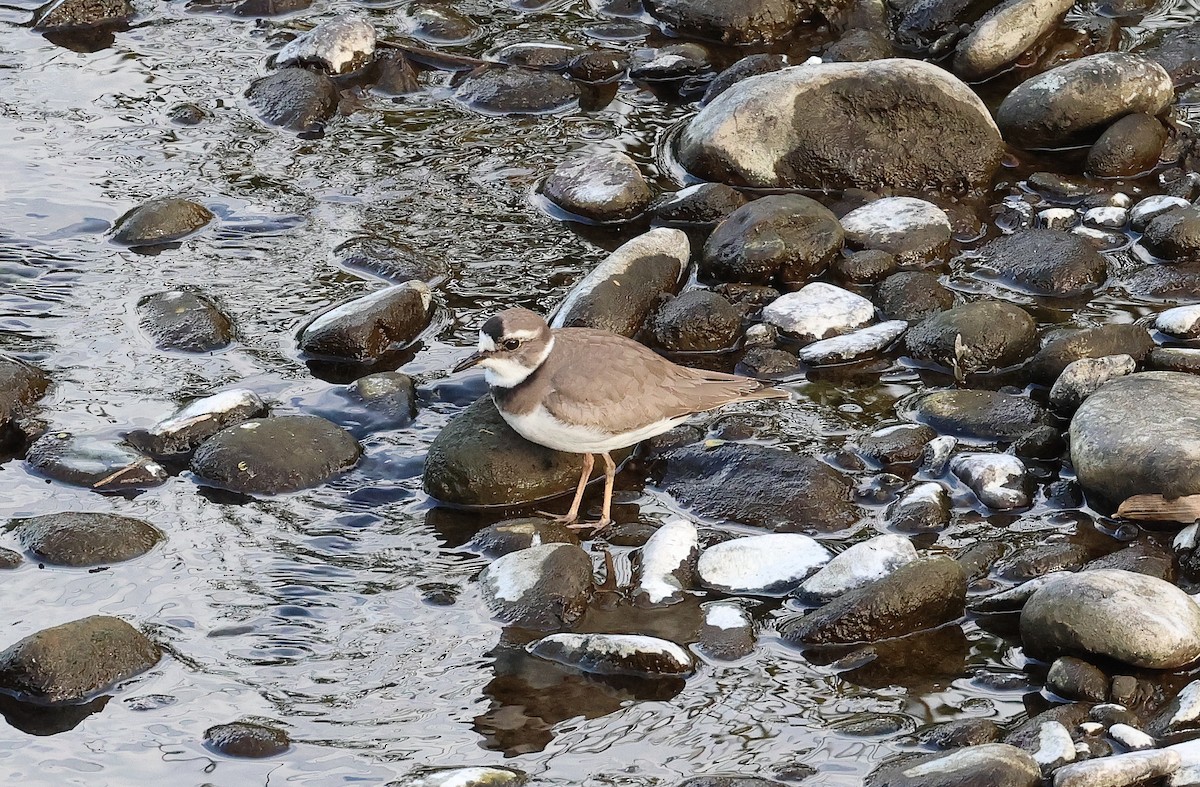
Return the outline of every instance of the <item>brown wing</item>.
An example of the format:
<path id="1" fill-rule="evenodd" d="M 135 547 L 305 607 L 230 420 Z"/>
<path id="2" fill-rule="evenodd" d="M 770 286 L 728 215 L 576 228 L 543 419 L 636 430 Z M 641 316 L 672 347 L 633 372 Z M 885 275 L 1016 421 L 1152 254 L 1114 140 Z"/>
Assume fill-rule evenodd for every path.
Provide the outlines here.
<path id="1" fill-rule="evenodd" d="M 631 339 L 605 332 L 588 329 L 561 329 L 555 332 L 555 354 L 558 361 L 548 380 L 548 391 L 542 402 L 556 418 L 615 432 L 630 431 L 659 421 L 710 410 L 735 401 L 787 397 L 787 392 L 766 387 L 751 378 L 687 368 L 671 362 Z"/>

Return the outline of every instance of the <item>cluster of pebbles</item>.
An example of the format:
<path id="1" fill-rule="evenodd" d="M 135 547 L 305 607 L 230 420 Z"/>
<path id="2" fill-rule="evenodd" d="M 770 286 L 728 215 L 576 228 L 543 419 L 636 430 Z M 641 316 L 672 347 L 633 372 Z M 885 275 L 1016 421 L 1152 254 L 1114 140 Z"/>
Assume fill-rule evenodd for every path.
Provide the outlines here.
<path id="1" fill-rule="evenodd" d="M 866 784 L 1100 787 L 1200 785 L 1200 610 L 1188 592 L 1199 582 L 1200 440 L 1200 218 L 1196 136 L 1180 119 L 1200 78 L 1200 28 L 1183 28 L 1120 52 L 1121 24 L 1149 11 L 1126 2 L 1118 18 L 1065 18 L 1072 4 L 1029 0 L 972 4 L 943 0 L 883 4 L 794 0 L 653 0 L 594 4 L 614 26 L 658 25 L 690 40 L 651 49 L 517 43 L 485 61 L 437 50 L 477 35 L 468 17 L 436 5 L 409 8 L 410 43 L 382 39 L 367 16 L 339 16 L 289 34 L 245 96 L 261 119 L 304 135 L 335 133 L 338 109 L 356 89 L 400 95 L 441 85 L 452 100 L 481 113 L 590 112 L 628 80 L 698 107 L 662 144 L 661 159 L 689 184 L 669 191 L 624 151 L 580 149 L 544 177 L 533 202 L 563 220 L 612 228 L 630 238 L 574 285 L 551 316 L 554 327 L 603 327 L 689 363 L 714 364 L 777 382 L 910 374 L 926 384 L 877 425 L 816 457 L 736 438 L 709 440 L 693 425 L 653 440 L 630 465 L 682 514 L 661 523 L 628 518 L 588 541 L 544 518 L 504 519 L 481 530 L 467 548 L 490 559 L 477 584 L 509 647 L 603 681 L 649 682 L 660 699 L 707 665 L 737 663 L 770 637 L 851 680 L 903 671 L 963 672 L 967 624 L 1011 636 L 1042 691 L 1023 719 L 962 719 L 921 731 L 911 753 L 878 767 Z M 236 495 L 276 495 L 322 484 L 357 464 L 363 451 L 352 433 L 317 415 L 276 414 L 255 391 L 235 387 L 192 402 L 153 427 L 112 436 L 54 431 L 36 405 L 54 382 L 23 359 L 0 357 L 0 444 L 38 475 L 104 492 L 151 489 L 178 472 Z M 521 440 L 485 396 L 456 416 L 429 446 L 423 484 L 432 498 L 454 506 L 519 508 L 572 491 L 579 460 Z M 157 664 L 160 649 L 124 620 L 96 616 L 33 634 L 0 653 L 0 688 L 39 703 L 78 703 Z M 362 371 L 388 362 L 434 325 L 440 272 L 411 269 L 395 283 L 313 315 L 294 340 L 297 355 Z M 128 517 L 68 512 L 10 522 L 10 536 L 41 563 L 89 567 L 138 557 L 166 537 L 155 525 Z M 143 297 L 137 308 L 143 329 L 161 349 L 206 353 L 234 341 L 237 326 L 204 292 L 180 288 Z M 116 223 L 111 242 L 140 249 L 181 243 L 218 219 L 200 203 L 168 197 L 143 204 Z M 380 413 L 378 428 L 402 429 L 416 417 L 418 382 L 397 371 L 353 376 L 344 393 Z M 33 28 L 53 36 L 130 23 L 135 11 L 127 2 L 59 0 L 39 12 Z M 241 722 L 208 730 L 209 746 L 235 756 L 273 756 L 289 745 L 279 730 Z M 600 599 L 636 619 L 647 610 L 676 614 L 675 636 L 579 627 Z M 1076 532 L 1017 549 L 1004 530 L 1033 510 L 1076 513 Z M 423 770 L 410 785 L 521 785 L 527 777 L 515 768 Z M 966 516 L 991 525 L 967 547 L 939 542 L 939 533 Z M 301 11 L 308 5 L 243 2 L 211 8 L 246 17 Z M 784 782 L 733 774 L 687 780 L 689 786 L 759 787 Z M 1106 308 L 1114 295 L 1143 304 L 1137 315 Z M 23 556 L 5 549 L 0 562 L 18 566 Z M 788 402 L 744 407 L 765 415 Z"/>

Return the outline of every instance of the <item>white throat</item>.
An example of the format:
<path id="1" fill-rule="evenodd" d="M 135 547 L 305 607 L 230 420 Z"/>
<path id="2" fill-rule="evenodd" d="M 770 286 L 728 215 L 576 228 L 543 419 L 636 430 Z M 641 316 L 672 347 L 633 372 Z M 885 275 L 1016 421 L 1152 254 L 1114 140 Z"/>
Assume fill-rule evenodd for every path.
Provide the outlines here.
<path id="1" fill-rule="evenodd" d="M 481 363 L 485 370 L 485 379 L 489 386 L 503 388 L 512 388 L 522 383 L 546 360 L 554 346 L 554 339 L 552 336 L 533 365 L 527 366 L 509 358 L 498 358 L 494 357 L 485 359 Z"/>

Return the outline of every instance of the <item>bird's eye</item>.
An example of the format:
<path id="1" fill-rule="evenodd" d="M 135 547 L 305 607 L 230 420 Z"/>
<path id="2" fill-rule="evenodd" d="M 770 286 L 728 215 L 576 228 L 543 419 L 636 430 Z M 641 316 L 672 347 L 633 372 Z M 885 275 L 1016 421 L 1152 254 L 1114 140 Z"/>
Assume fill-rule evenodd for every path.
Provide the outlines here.
<path id="1" fill-rule="evenodd" d="M 519 340 L 510 338 L 502 342 L 502 347 L 507 350 L 511 351 L 517 349 L 520 344 Z"/>

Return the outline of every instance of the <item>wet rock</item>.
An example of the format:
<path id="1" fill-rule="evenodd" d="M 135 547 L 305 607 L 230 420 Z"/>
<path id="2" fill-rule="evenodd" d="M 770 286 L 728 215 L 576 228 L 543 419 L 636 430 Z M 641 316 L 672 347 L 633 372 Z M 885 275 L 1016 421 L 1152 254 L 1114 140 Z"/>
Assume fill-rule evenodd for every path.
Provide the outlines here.
<path id="1" fill-rule="evenodd" d="M 798 360 L 795 355 L 786 351 L 767 347 L 753 347 L 742 356 L 738 364 L 739 373 L 759 378 L 780 377 L 791 375 L 799 370 Z"/>
<path id="2" fill-rule="evenodd" d="M 499 62 L 514 66 L 538 69 L 565 70 L 572 57 L 583 51 L 580 47 L 568 44 L 548 43 L 516 43 L 505 46 L 495 53 L 494 58 Z"/>
<path id="3" fill-rule="evenodd" d="M 232 8 L 232 15 L 239 17 L 271 17 L 280 16 L 306 10 L 312 5 L 312 0 L 242 0 Z"/>
<path id="4" fill-rule="evenodd" d="M 122 245 L 137 247 L 176 242 L 201 229 L 214 219 L 214 215 L 206 207 L 190 200 L 179 198 L 164 198 L 149 201 L 125 213 L 115 223 L 112 240 Z"/>
<path id="5" fill-rule="evenodd" d="M 1142 113 L 1136 113 L 1122 118 L 1106 129 L 1089 151 L 1085 167 L 1086 171 L 1098 177 L 1108 178 L 1139 175 L 1154 168 L 1157 164 L 1167 138 L 1166 128 L 1156 117 Z"/>
<path id="6" fill-rule="evenodd" d="M 951 224 L 944 211 L 927 201 L 908 197 L 890 197 L 877 200 L 847 213 L 841 219 L 847 245 L 857 248 L 882 250 L 895 256 L 900 265 L 911 265 L 925 262 L 942 254 L 951 238 Z"/>
<path id="7" fill-rule="evenodd" d="M 801 361 L 812 366 L 852 362 L 881 354 L 898 340 L 908 330 L 908 323 L 902 320 L 894 320 L 881 323 L 854 331 L 843 335 L 815 342 L 801 349 L 798 356 Z"/>
<path id="8" fill-rule="evenodd" d="M 1071 571 L 1079 570 L 1095 556 L 1096 551 L 1086 545 L 1068 542 L 1053 542 L 1024 546 L 998 563 L 994 569 L 1001 578 L 1023 581 L 1064 570 Z"/>
<path id="9" fill-rule="evenodd" d="M 543 185 L 543 192 L 547 198 L 568 212 L 591 220 L 603 222 L 627 220 L 643 212 L 649 205 L 652 197 L 649 186 L 633 159 L 620 151 L 600 151 L 570 159 L 558 165 Z"/>
<path id="10" fill-rule="evenodd" d="M 1170 76 L 1176 86 L 1181 87 L 1193 84 L 1200 80 L 1200 26 L 1193 24 L 1186 27 L 1167 30 L 1157 44 L 1145 49 L 1142 53 L 1162 66 Z"/>
<path id="11" fill-rule="evenodd" d="M 466 548 L 492 558 L 544 544 L 562 543 L 578 545 L 580 540 L 574 531 L 549 519 L 536 517 L 506 520 L 489 525 L 477 533 L 467 545 Z"/>
<path id="12" fill-rule="evenodd" d="M 1196 453 L 1199 440 L 1191 403 L 1200 392 L 1200 379 L 1191 375 L 1169 372 L 1146 372 L 1118 378 L 1104 385 L 1084 402 L 1072 420 L 1070 430 L 1071 455 L 1077 478 L 1088 494 L 1089 500 L 1113 508 L 1131 496 L 1145 494 L 1163 495 L 1169 499 L 1200 493 L 1200 465 Z"/>
<path id="13" fill-rule="evenodd" d="M 920 459 L 926 444 L 938 435 L 931 427 L 920 424 L 898 424 L 878 429 L 857 439 L 855 443 L 858 453 L 877 465 L 886 466 L 898 463 L 913 463 Z"/>
<path id="14" fill-rule="evenodd" d="M 916 0 L 897 9 L 899 13 L 895 25 L 897 42 L 905 48 L 923 52 L 933 50 L 940 52 L 961 35 L 962 25 L 976 20 L 985 12 L 997 4 L 997 0 L 978 2 L 971 0 Z"/>
<path id="15" fill-rule="evenodd" d="M 556 72 L 510 67 L 497 68 L 484 68 L 471 73 L 455 92 L 456 99 L 475 110 L 487 114 L 540 114 L 566 109 L 576 104 L 581 92 L 578 85 Z"/>
<path id="16" fill-rule="evenodd" d="M 1056 410 L 1063 413 L 1070 413 L 1077 409 L 1085 399 L 1110 380 L 1134 373 L 1137 365 L 1133 358 L 1127 355 L 1117 355 L 1098 358 L 1086 358 L 1070 363 L 1056 381 L 1051 389 L 1049 399 L 1051 406 Z"/>
<path id="17" fill-rule="evenodd" d="M 940 484 L 933 482 L 928 482 L 916 486 L 897 500 L 887 511 L 887 518 L 890 526 L 902 532 L 920 533 L 940 530 L 950 522 L 950 502 L 948 494 Z"/>
<path id="18" fill-rule="evenodd" d="M 374 71 L 371 80 L 371 91 L 388 96 L 399 96 L 414 93 L 421 89 L 417 71 L 409 60 L 402 53 L 395 50 L 384 50 L 377 53 L 374 62 Z M 422 276 L 405 278 L 426 278 Z"/>
<path id="19" fill-rule="evenodd" d="M 423 771 L 416 777 L 405 782 L 406 787 L 522 787 L 528 780 L 528 776 L 523 772 L 511 769 L 486 766 L 428 769 Z"/>
<path id="20" fill-rule="evenodd" d="M 653 207 L 653 212 L 657 221 L 664 224 L 689 226 L 698 225 L 713 225 L 723 220 L 731 213 L 747 203 L 746 197 L 740 192 L 727 185 L 719 183 L 703 183 L 689 186 L 667 197 Z"/>
<path id="21" fill-rule="evenodd" d="M 1047 417 L 1046 410 L 1027 397 L 991 391 L 971 390 L 944 390 L 927 394 L 918 399 L 914 409 L 916 417 L 941 433 L 990 440 L 1012 440 L 1043 424 Z"/>
<path id="22" fill-rule="evenodd" d="M 941 749 L 955 749 L 997 742 L 1001 735 L 1001 730 L 993 720 L 981 718 L 972 718 L 953 721 L 941 724 L 921 736 L 921 741 Z"/>
<path id="23" fill-rule="evenodd" d="M 444 260 L 396 242 L 370 236 L 360 236 L 349 240 L 335 248 L 334 252 L 340 265 L 400 283 L 416 279 L 432 284 L 446 278 L 447 268 Z"/>
<path id="24" fill-rule="evenodd" d="M 1119 787 L 1146 783 L 1151 780 L 1170 775 L 1179 769 L 1182 761 L 1178 752 L 1165 750 L 1134 752 L 1089 760 L 1065 766 L 1054 774 L 1054 787 Z"/>
<path id="25" fill-rule="evenodd" d="M 1200 262 L 1189 259 L 1185 261 L 1177 261 L 1171 264 L 1150 264 L 1123 277 L 1122 284 L 1127 291 L 1136 296 L 1176 302 L 1192 302 L 1200 297 Z"/>
<path id="26" fill-rule="evenodd" d="M 207 747 L 225 756 L 245 758 L 260 758 L 275 757 L 290 749 L 290 740 L 286 733 L 281 729 L 251 722 L 235 722 L 213 726 L 207 729 L 204 734 L 204 742 Z"/>
<path id="27" fill-rule="evenodd" d="M 1193 681 L 1184 687 L 1155 717 L 1147 727 L 1154 733 L 1161 736 L 1189 729 L 1195 729 L 1200 721 L 1200 681 Z"/>
<path id="28" fill-rule="evenodd" d="M 1175 98 L 1170 76 L 1158 64 L 1141 56 L 1122 52 L 1110 52 L 1083 57 L 1052 69 L 1022 83 L 1012 90 L 997 109 L 996 121 L 1007 142 L 1020 147 L 1044 147 L 1072 143 L 1110 125 L 1113 121 L 1133 113 L 1160 114 Z"/>
<path id="29" fill-rule="evenodd" d="M 337 111 L 339 96 L 336 86 L 325 74 L 301 68 L 285 68 L 250 83 L 246 96 L 251 106 L 264 122 L 308 135 L 319 134 Z"/>
<path id="30" fill-rule="evenodd" d="M 287 43 L 278 53 L 275 61 L 278 66 L 314 66 L 322 69 L 331 75 L 343 75 L 358 71 L 368 64 L 373 58 L 376 44 L 376 33 L 371 23 L 365 19 L 354 15 L 343 15 L 321 23 Z"/>
<path id="31" fill-rule="evenodd" d="M 1006 510 L 1028 506 L 1031 500 L 1026 489 L 1026 469 L 1023 462 L 1015 456 L 1006 454 L 967 453 L 955 457 L 951 464 L 951 471 L 968 486 L 985 505 L 997 510 Z"/>
<path id="32" fill-rule="evenodd" d="M 705 586 L 722 592 L 761 595 L 779 595 L 789 592 L 828 561 L 831 556 L 828 550 L 810 537 L 800 534 L 787 533 L 737 538 L 708 547 L 700 555 L 696 569 L 699 580 Z"/>
<path id="33" fill-rule="evenodd" d="M 417 411 L 417 396 L 415 383 L 410 376 L 397 372 L 382 372 L 362 377 L 347 386 L 347 391 L 380 418 L 380 424 L 393 428 L 406 426 L 415 418 Z"/>
<path id="34" fill-rule="evenodd" d="M 752 653 L 755 645 L 754 626 L 749 613 L 741 606 L 735 603 L 722 601 L 709 603 L 703 606 L 704 616 L 697 644 L 698 650 L 707 657 L 718 660 L 729 661 L 739 659 Z"/>
<path id="35" fill-rule="evenodd" d="M 1019 56 L 1057 26 L 1073 4 L 1067 0 L 1056 0 L 1052 2 L 1041 2 L 1037 0 L 1008 0 L 985 14 L 966 37 L 961 40 L 956 49 L 953 64 L 953 71 L 965 80 L 979 80 L 992 75 L 1017 60 Z"/>
<path id="36" fill-rule="evenodd" d="M 1145 370 L 1150 371 L 1171 371 L 1192 374 L 1200 374 L 1200 350 L 1180 348 L 1158 348 L 1151 351 L 1145 360 Z"/>
<path id="37" fill-rule="evenodd" d="M 484 597 L 492 613 L 506 624 L 535 629 L 554 629 L 568 627 L 584 613 L 593 589 L 593 571 L 591 559 L 580 547 L 570 544 L 555 543 L 535 546 L 499 557 L 479 574 Z"/>
<path id="38" fill-rule="evenodd" d="M 574 80 L 590 83 L 611 82 L 627 70 L 629 63 L 629 55 L 623 51 L 606 49 L 584 51 L 571 58 L 567 65 L 567 72 Z"/>
<path id="39" fill-rule="evenodd" d="M 1088 209 L 1082 218 L 1086 227 L 1098 229 L 1122 229 L 1128 221 L 1128 212 L 1123 208 L 1107 206 Z M 1075 232 L 1091 241 L 1095 236 L 1084 234 L 1080 229 Z"/>
<path id="40" fill-rule="evenodd" d="M 0 449 L 20 448 L 26 439 L 24 422 L 31 413 L 34 403 L 44 395 L 49 386 L 49 379 L 40 369 L 15 358 L 0 355 Z"/>
<path id="41" fill-rule="evenodd" d="M 729 44 L 740 44 L 769 42 L 787 35 L 801 18 L 799 5 L 789 0 L 750 0 L 744 3 L 731 4 L 713 0 L 650 0 L 645 3 L 650 14 L 682 34 L 720 41 Z"/>
<path id="42" fill-rule="evenodd" d="M 1192 339 L 1200 337 L 1200 305 L 1188 305 L 1165 310 L 1158 315 L 1155 322 L 1155 328 L 1161 332 L 1178 339 Z"/>
<path id="43" fill-rule="evenodd" d="M 896 272 L 897 266 L 896 258 L 892 255 L 876 249 L 867 249 L 862 251 L 845 253 L 833 263 L 833 269 L 840 278 L 855 284 L 867 284 L 879 282 Z"/>
<path id="44" fill-rule="evenodd" d="M 826 48 L 822 55 L 822 60 L 826 62 L 864 62 L 895 57 L 896 51 L 891 40 L 879 31 L 872 29 L 857 28 L 848 31 Z"/>
<path id="45" fill-rule="evenodd" d="M 1141 200 L 1130 209 L 1130 225 L 1133 231 L 1142 232 L 1152 219 L 1173 209 L 1190 207 L 1191 203 L 1179 197 L 1168 195 L 1152 195 Z"/>
<path id="46" fill-rule="evenodd" d="M 846 479 L 828 466 L 810 457 L 756 445 L 726 443 L 710 449 L 702 445 L 685 446 L 667 453 L 661 487 L 698 515 L 781 531 L 830 532 L 848 527 L 858 519 L 858 511 L 850 501 L 850 488 Z M 739 489 L 739 495 L 726 494 L 732 485 Z"/>
<path id="47" fill-rule="evenodd" d="M 1071 700 L 1078 700 L 1092 702 L 1104 702 L 1108 697 L 1109 678 L 1102 670 L 1079 658 L 1068 656 L 1057 658 L 1052 664 L 1046 678 L 1046 687 L 1059 696 Z"/>
<path id="48" fill-rule="evenodd" d="M 720 223 L 704 245 L 700 268 L 701 275 L 725 281 L 765 284 L 777 277 L 784 283 L 804 282 L 821 274 L 836 257 L 843 245 L 843 230 L 832 212 L 812 199 L 800 195 L 790 194 L 764 197 L 753 201 L 736 210 Z"/>
<path id="49" fill-rule="evenodd" d="M 741 776 L 702 776 L 688 779 L 680 783 L 677 787 L 786 787 L 780 782 L 759 777 Z"/>
<path id="50" fill-rule="evenodd" d="M 56 0 L 39 9 L 35 15 L 32 29 L 43 32 L 77 31 L 81 29 L 105 25 L 116 25 L 126 22 L 135 15 L 135 7 L 127 0 Z"/>
<path id="51" fill-rule="evenodd" d="M 785 641 L 795 644 L 822 644 L 870 642 L 933 628 L 961 616 L 965 610 L 966 578 L 961 566 L 950 557 L 933 557 L 913 561 L 899 567 L 881 579 L 843 594 L 825 606 L 781 627 L 780 634 Z"/>
<path id="52" fill-rule="evenodd" d="M 432 293 L 424 282 L 413 280 L 346 301 L 320 313 L 299 331 L 298 348 L 307 355 L 361 362 L 373 361 L 391 350 L 411 344 L 428 325 L 431 313 Z"/>
<path id="53" fill-rule="evenodd" d="M 172 290 L 145 296 L 138 302 L 137 309 L 142 327 L 159 349 L 189 352 L 209 352 L 223 348 L 233 341 L 234 331 L 232 321 L 211 299 L 201 293 L 184 290 Z"/>
<path id="54" fill-rule="evenodd" d="M 1127 355 L 1141 363 L 1155 345 L 1147 330 L 1139 325 L 1120 325 L 1108 325 L 1071 332 L 1053 339 L 1037 352 L 1028 367 L 1033 381 L 1043 385 L 1052 385 L 1070 363 L 1083 358 L 1096 358 L 1117 355 Z"/>
<path id="55" fill-rule="evenodd" d="M 918 559 L 917 552 L 908 538 L 894 535 L 881 535 L 856 544 L 835 556 L 831 561 L 803 582 L 794 592 L 795 597 L 807 604 L 818 605 L 826 603 L 852 590 L 859 588 L 884 577 L 901 567 Z"/>
<path id="56" fill-rule="evenodd" d="M 1156 748 L 1156 742 L 1152 737 L 1130 725 L 1117 723 L 1111 726 L 1107 732 L 1108 736 L 1128 751 L 1142 751 Z"/>
<path id="57" fill-rule="evenodd" d="M 908 353 L 916 359 L 936 363 L 968 373 L 1013 365 L 1027 358 L 1033 351 L 1036 339 L 1036 322 L 1026 311 L 1010 304 L 992 301 L 982 301 L 955 307 L 932 316 L 910 329 L 905 337 Z"/>
<path id="58" fill-rule="evenodd" d="M 714 351 L 732 347 L 736 342 L 741 326 L 741 311 L 720 295 L 707 290 L 691 290 L 669 300 L 656 313 L 650 327 L 655 345 L 667 350 L 688 352 L 701 351 Z"/>
<path id="59" fill-rule="evenodd" d="M 22 558 L 20 554 L 11 550 L 0 548 L 0 570 L 6 570 L 18 567 L 22 562 Z"/>
<path id="60" fill-rule="evenodd" d="M 785 55 L 764 53 L 755 53 L 742 58 L 721 72 L 712 80 L 700 102 L 701 105 L 708 104 L 735 84 L 749 77 L 772 72 L 785 68 L 788 64 L 788 59 Z"/>
<path id="61" fill-rule="evenodd" d="M 1145 574 L 1169 581 L 1174 581 L 1176 573 L 1174 557 L 1169 551 L 1150 540 L 1144 540 L 1132 544 L 1124 548 L 1090 561 L 1086 566 L 1085 570 L 1105 569 L 1120 569 Z"/>
<path id="62" fill-rule="evenodd" d="M 698 532 L 693 524 L 682 518 L 675 518 L 662 525 L 650 538 L 641 549 L 634 592 L 634 599 L 649 605 L 657 605 L 682 600 L 683 591 L 691 587 L 699 550 Z"/>
<path id="63" fill-rule="evenodd" d="M 29 447 L 26 457 L 27 464 L 47 477 L 69 484 L 89 487 L 99 491 L 119 491 L 157 486 L 167 480 L 169 474 L 161 465 L 140 455 L 123 445 L 102 437 L 90 435 L 76 435 L 66 432 L 46 432 Z"/>
<path id="64" fill-rule="evenodd" d="M 161 654 L 158 647 L 125 621 L 109 616 L 92 616 L 43 630 L 24 638 L 0 653 L 0 687 L 34 701 L 48 703 L 77 702 L 149 669 L 158 663 Z"/>
<path id="65" fill-rule="evenodd" d="M 940 68 L 917 60 L 888 59 L 863 63 L 834 63 L 793 67 L 743 80 L 714 99 L 689 122 L 679 140 L 679 158 L 684 168 L 702 178 L 744 186 L 937 190 L 964 191 L 988 186 L 1003 154 L 1000 136 L 985 106 L 966 86 Z"/>
<path id="66" fill-rule="evenodd" d="M 469 42 L 479 35 L 479 27 L 474 21 L 451 6 L 442 4 L 413 4 L 406 9 L 405 22 L 407 28 L 413 36 L 423 41 L 435 44 L 460 44 Z"/>
<path id="67" fill-rule="evenodd" d="M 951 455 L 958 443 L 958 439 L 951 436 L 940 436 L 928 442 L 922 455 L 921 468 L 931 475 L 941 475 L 946 471 Z"/>
<path id="68" fill-rule="evenodd" d="M 874 319 L 874 306 L 869 300 L 846 290 L 821 282 L 806 285 L 798 291 L 786 294 L 768 304 L 763 310 L 762 315 L 764 321 L 777 327 L 782 331 L 807 342 L 841 335 L 867 324 Z"/>
<path id="69" fill-rule="evenodd" d="M 223 430 L 207 440 L 197 449 L 190 464 L 191 471 L 202 481 L 230 490 L 251 494 L 275 494 L 295 491 L 321 484 L 354 466 L 363 451 L 351 434 L 321 417 L 295 415 L 250 420 Z"/>
<path id="70" fill-rule="evenodd" d="M 1170 260 L 1193 259 L 1200 251 L 1200 210 L 1193 206 L 1163 212 L 1156 216 L 1147 223 L 1140 242 L 1150 252 L 1160 258 Z"/>
<path id="71" fill-rule="evenodd" d="M 943 286 L 935 275 L 922 271 L 892 273 L 876 287 L 875 302 L 882 314 L 891 319 L 897 319 L 915 323 L 939 312 L 946 311 L 954 306 L 955 300 L 953 293 Z"/>
<path id="72" fill-rule="evenodd" d="M 47 515 L 15 520 L 10 523 L 22 545 L 39 560 L 49 564 L 81 567 L 121 562 L 143 556 L 165 537 L 161 531 L 143 520 L 113 514 L 61 512 Z"/>
<path id="73" fill-rule="evenodd" d="M 574 667 L 586 672 L 605 675 L 621 675 L 650 678 L 664 676 L 677 677 L 690 675 L 694 669 L 693 659 L 687 650 L 670 641 L 651 636 L 623 634 L 590 634 L 556 633 L 527 645 L 528 652 L 541 658 Z"/>
<path id="74" fill-rule="evenodd" d="M 1088 719 L 1089 705 L 1082 703 L 1071 704 L 1054 706 L 1040 713 L 1031 716 L 1011 730 L 1003 739 L 1005 743 L 1017 746 L 1028 752 L 1034 752 L 1042 747 L 1042 730 L 1048 725 L 1057 725 L 1071 729 Z"/>
<path id="75" fill-rule="evenodd" d="M 710 73 L 712 69 L 712 60 L 709 52 L 702 44 L 690 43 L 675 44 L 656 49 L 639 49 L 633 53 L 629 66 L 629 74 L 631 79 L 652 83 L 668 83 Z"/>
<path id="76" fill-rule="evenodd" d="M 1037 590 L 1025 605 L 1021 615 L 1021 636 L 1027 653 L 1034 658 L 1049 660 L 1060 655 L 1103 656 L 1135 666 L 1156 669 L 1174 669 L 1191 663 L 1200 657 L 1200 608 L 1179 588 L 1160 579 L 1132 572 L 1106 569 L 1071 574 L 1055 579 Z"/>
<path id="77" fill-rule="evenodd" d="M 140 451 L 158 459 L 176 459 L 188 457 L 202 442 L 223 429 L 250 419 L 267 415 L 267 406 L 257 394 L 247 389 L 231 389 L 206 397 L 196 399 L 170 416 L 146 430 L 134 430 L 126 435 L 126 441 Z"/>
<path id="78" fill-rule="evenodd" d="M 979 263 L 995 271 L 1011 286 L 1034 295 L 1066 297 L 1088 293 L 1107 279 L 1107 265 L 1103 256 L 1085 239 L 1075 234 L 1049 229 L 1034 229 L 1000 237 L 984 245 L 979 251 Z"/>

